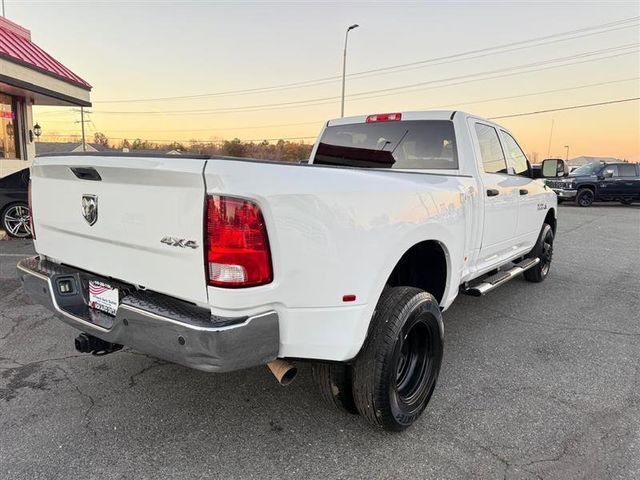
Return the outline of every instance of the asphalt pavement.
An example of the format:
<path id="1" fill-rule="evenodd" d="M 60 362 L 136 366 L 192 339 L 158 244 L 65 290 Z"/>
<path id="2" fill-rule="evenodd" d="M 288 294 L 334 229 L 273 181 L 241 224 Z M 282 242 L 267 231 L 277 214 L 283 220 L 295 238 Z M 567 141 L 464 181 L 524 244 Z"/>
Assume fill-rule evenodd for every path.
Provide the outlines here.
<path id="1" fill-rule="evenodd" d="M 360 417 L 332 410 L 322 402 L 313 385 L 309 365 L 301 364 L 298 379 L 287 388 L 279 386 L 264 367 L 226 374 L 208 374 L 173 365 L 127 350 L 101 357 L 79 354 L 73 348 L 74 331 L 24 295 L 15 274 L 15 262 L 34 251 L 28 241 L 0 241 L 0 479 L 284 478 L 557 479 L 640 479 L 640 206 L 610 205 L 585 208 L 561 205 L 554 258 L 548 279 L 539 285 L 517 279 L 482 298 L 460 296 L 445 314 L 445 357 L 437 389 L 422 419 L 405 433 L 393 434 L 373 430 Z"/>

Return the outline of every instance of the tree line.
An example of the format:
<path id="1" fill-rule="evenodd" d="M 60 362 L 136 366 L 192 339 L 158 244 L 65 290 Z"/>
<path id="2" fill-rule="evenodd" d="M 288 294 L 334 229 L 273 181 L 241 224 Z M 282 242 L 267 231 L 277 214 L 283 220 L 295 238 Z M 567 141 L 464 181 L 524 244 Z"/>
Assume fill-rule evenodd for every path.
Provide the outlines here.
<path id="1" fill-rule="evenodd" d="M 97 131 L 94 135 L 94 144 L 110 149 L 120 150 L 127 149 L 131 151 L 141 150 L 176 151 L 187 154 L 201 154 L 257 158 L 273 160 L 297 162 L 308 159 L 313 145 L 302 142 L 295 142 L 283 140 L 272 142 L 265 140 L 261 142 L 247 142 L 236 138 L 229 140 L 205 142 L 195 140 L 187 142 L 154 142 L 137 138 L 130 141 L 126 139 L 119 142 L 112 143 L 106 135 Z"/>

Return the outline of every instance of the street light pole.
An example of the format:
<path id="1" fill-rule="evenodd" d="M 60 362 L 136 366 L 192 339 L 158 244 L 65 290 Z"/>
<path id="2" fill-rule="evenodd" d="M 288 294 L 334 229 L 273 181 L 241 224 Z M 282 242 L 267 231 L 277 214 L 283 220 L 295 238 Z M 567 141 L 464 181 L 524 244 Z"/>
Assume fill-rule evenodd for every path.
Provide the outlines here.
<path id="1" fill-rule="evenodd" d="M 345 95 L 346 66 L 347 47 L 348 37 L 349 32 L 354 29 L 359 27 L 358 23 L 348 27 L 346 31 L 345 38 L 343 56 L 343 61 L 342 84 L 341 109 L 341 117 L 344 117 Z"/>
<path id="2" fill-rule="evenodd" d="M 565 157 L 566 162 L 568 162 L 569 150 L 569 145 L 565 145 L 564 147 L 566 150 L 566 159 Z"/>

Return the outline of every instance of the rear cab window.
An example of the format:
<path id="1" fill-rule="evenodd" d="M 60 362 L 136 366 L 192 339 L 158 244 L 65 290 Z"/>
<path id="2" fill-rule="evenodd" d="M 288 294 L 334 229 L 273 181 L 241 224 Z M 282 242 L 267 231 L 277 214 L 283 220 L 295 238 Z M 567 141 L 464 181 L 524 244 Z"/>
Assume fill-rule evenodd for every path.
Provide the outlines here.
<path id="1" fill-rule="evenodd" d="M 458 170 L 458 157 L 453 122 L 446 120 L 406 120 L 369 123 L 362 123 L 328 126 L 321 136 L 313 162 L 314 164 L 368 168 L 450 170 Z"/>
<path id="2" fill-rule="evenodd" d="M 619 164 L 617 165 L 618 169 L 618 176 L 623 177 L 632 177 L 637 176 L 636 166 L 633 164 Z"/>

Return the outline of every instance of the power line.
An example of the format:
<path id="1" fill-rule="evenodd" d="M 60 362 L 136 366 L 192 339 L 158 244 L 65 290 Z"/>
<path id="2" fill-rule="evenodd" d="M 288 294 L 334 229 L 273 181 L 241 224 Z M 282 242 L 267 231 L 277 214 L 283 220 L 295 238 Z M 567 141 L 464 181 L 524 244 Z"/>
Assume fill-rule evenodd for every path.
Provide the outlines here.
<path id="1" fill-rule="evenodd" d="M 389 92 L 393 92 L 450 81 L 489 75 L 496 73 L 505 73 L 530 68 L 534 69 L 522 73 L 531 73 L 541 70 L 601 60 L 634 53 L 634 51 L 577 62 L 549 67 L 552 64 L 574 59 L 588 58 L 610 52 L 618 52 L 622 50 L 637 49 L 638 43 L 633 43 L 583 53 L 515 66 L 434 80 L 387 88 L 355 93 L 346 96 L 355 100 L 366 98 L 377 98 Z M 220 113 L 263 110 L 309 104 L 305 106 L 315 106 L 322 102 L 331 103 L 341 97 L 333 96 L 296 101 L 223 108 L 219 109 L 200 109 L 160 111 L 156 110 L 148 111 L 96 111 L 95 113 L 115 115 L 174 115 Z M 472 81 L 486 80 L 492 78 L 498 78 L 504 75 L 498 75 L 493 77 L 477 79 Z M 533 67 L 548 67 L 546 68 L 535 68 Z M 504 76 L 514 75 L 512 73 Z"/>
<path id="2" fill-rule="evenodd" d="M 510 47 L 516 47 L 501 53 L 522 49 L 546 45 L 560 41 L 565 41 L 638 26 L 634 24 L 624 25 L 630 23 L 636 23 L 640 17 L 636 16 L 620 20 L 597 25 L 516 42 L 508 43 L 464 52 L 407 63 L 372 69 L 347 75 L 349 78 L 370 76 L 382 72 L 388 72 L 392 70 L 401 71 L 407 67 L 423 66 L 429 64 L 446 60 L 460 61 L 483 57 L 497 50 L 503 50 Z M 217 97 L 269 92 L 297 87 L 316 86 L 321 84 L 340 80 L 341 76 L 329 76 L 316 79 L 269 86 L 201 94 L 135 99 L 123 99 L 96 101 L 92 103 L 130 103 L 192 99 L 208 97 Z M 570 35 L 577 35 L 570 38 L 528 46 L 528 44 Z M 618 27 L 600 32 L 591 32 L 595 30 L 600 30 L 608 27 Z"/>
<path id="3" fill-rule="evenodd" d="M 633 97 L 631 98 L 619 99 L 587 104 L 583 104 L 535 111 L 488 117 L 489 120 L 494 120 L 534 115 L 562 111 L 617 104 L 640 100 L 640 97 Z M 150 139 L 142 139 L 145 141 L 173 143 L 171 142 L 192 143 L 219 143 L 225 140 L 215 141 L 198 139 L 180 140 Z M 274 141 L 283 140 L 287 141 L 294 140 L 316 139 L 316 136 L 308 136 L 306 137 L 287 137 L 260 139 L 251 139 L 242 141 L 249 142 Z M 71 137 L 75 135 L 64 135 L 52 134 L 45 136 L 58 137 Z M 127 138 L 117 137 L 113 137 L 112 140 L 124 140 Z"/>
<path id="4" fill-rule="evenodd" d="M 590 87 L 607 85 L 632 81 L 639 80 L 640 77 L 632 77 L 632 78 L 588 84 L 556 89 L 542 91 L 516 95 L 491 98 L 480 100 L 461 102 L 453 104 L 449 104 L 429 107 L 430 108 L 438 108 L 449 107 L 457 105 L 468 105 L 487 102 L 504 100 L 513 99 L 546 94 L 551 93 L 556 93 L 566 91 L 571 91 Z"/>
<path id="5" fill-rule="evenodd" d="M 516 72 L 500 74 L 477 79 L 466 80 L 429 87 L 422 87 L 413 89 L 406 92 L 395 92 L 351 99 L 353 101 L 357 101 L 396 95 L 419 92 L 436 89 L 462 85 L 476 82 L 516 76 L 530 73 L 534 73 L 559 68 L 571 66 L 603 60 L 607 60 L 636 53 L 636 51 L 632 51 L 630 52 L 623 53 L 597 58 L 584 60 L 557 65 L 552 65 L 521 72 Z"/>
<path id="6" fill-rule="evenodd" d="M 541 110 L 529 112 L 505 115 L 498 116 L 494 117 L 489 117 L 488 120 L 493 120 L 533 115 L 553 112 L 577 109 L 599 106 L 622 103 L 640 100 L 640 97 L 629 98 L 595 103 L 576 105 L 567 107 L 563 107 L 552 109 Z"/>
<path id="7" fill-rule="evenodd" d="M 595 56 L 603 53 L 614 52 L 638 47 L 639 43 L 632 43 L 594 51 L 585 52 L 578 54 L 526 64 L 512 67 L 508 67 L 480 73 L 462 75 L 454 77 L 450 77 L 444 80 L 432 80 L 406 85 L 352 94 L 352 96 L 358 96 L 385 92 L 394 90 L 398 90 L 427 85 L 435 83 L 440 83 L 443 81 L 463 79 L 483 75 L 487 75 L 534 67 L 543 66 L 564 61 Z"/>
<path id="8" fill-rule="evenodd" d="M 477 100 L 472 100 L 426 107 L 424 108 L 431 109 L 442 108 L 463 105 L 467 105 L 520 98 L 574 90 L 621 83 L 639 80 L 640 77 L 629 78 L 593 83 L 577 85 L 562 88 L 539 91 L 507 96 L 488 98 Z M 267 128 L 274 128 L 313 125 L 320 125 L 327 119 L 321 119 L 314 121 L 290 123 L 247 126 L 215 127 L 192 129 L 159 129 L 137 130 L 139 132 L 152 132 L 156 133 L 163 132 L 200 132 L 204 131 L 237 130 L 251 130 Z M 118 130 L 110 129 L 109 132 L 127 132 L 131 130 Z M 61 132 L 75 132 L 75 130 L 71 131 L 60 130 L 54 129 L 54 131 Z"/>

